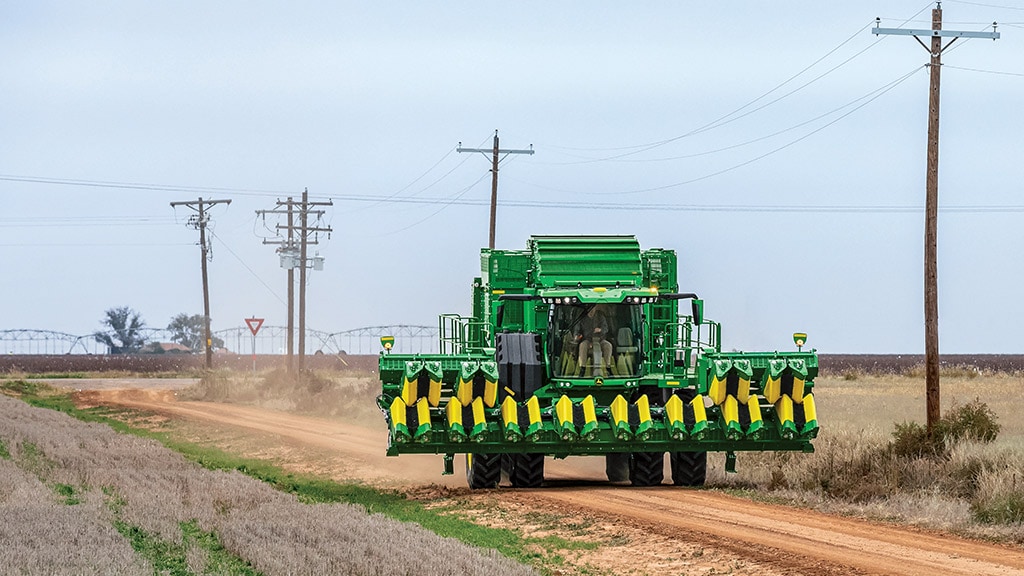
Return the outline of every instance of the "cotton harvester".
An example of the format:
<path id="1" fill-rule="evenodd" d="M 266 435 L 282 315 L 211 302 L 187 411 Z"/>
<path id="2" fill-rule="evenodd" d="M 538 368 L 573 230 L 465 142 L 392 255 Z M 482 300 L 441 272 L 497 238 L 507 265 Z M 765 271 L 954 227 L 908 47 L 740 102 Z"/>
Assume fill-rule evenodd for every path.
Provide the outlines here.
<path id="1" fill-rule="evenodd" d="M 726 452 L 726 470 L 734 471 L 737 451 L 813 451 L 811 441 L 819 432 L 812 389 L 818 366 L 815 351 L 801 351 L 807 335 L 795 334 L 796 352 L 721 352 L 720 325 L 703 318 L 703 302 L 695 294 L 678 292 L 675 252 L 662 249 L 642 250 L 632 236 L 533 236 L 526 250 L 481 250 L 481 275 L 473 283 L 473 314 L 440 316 L 440 354 L 391 354 L 394 338 L 384 338 L 379 364 L 382 392 L 378 400 L 389 427 L 387 455 L 418 453 L 444 454 L 444 473 L 452 473 L 454 454 L 466 453 L 467 480 L 471 489 L 497 486 L 504 472 L 513 487 L 536 487 L 543 482 L 545 456 L 605 455 L 608 479 L 643 486 L 662 484 L 666 451 L 675 485 L 700 486 L 705 480 L 707 451 Z M 679 301 L 690 301 L 689 315 L 679 315 Z"/>

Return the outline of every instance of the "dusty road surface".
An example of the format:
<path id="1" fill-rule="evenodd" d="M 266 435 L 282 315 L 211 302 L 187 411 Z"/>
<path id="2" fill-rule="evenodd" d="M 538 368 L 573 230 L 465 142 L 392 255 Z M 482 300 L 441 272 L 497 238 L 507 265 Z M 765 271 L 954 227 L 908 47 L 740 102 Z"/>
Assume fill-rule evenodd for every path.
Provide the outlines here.
<path id="1" fill-rule="evenodd" d="M 564 514 L 567 519 L 587 518 L 592 526 L 586 536 L 611 543 L 570 562 L 566 573 L 575 573 L 570 566 L 588 565 L 616 574 L 785 574 L 1002 575 L 1024 574 L 1024 549 L 792 508 L 748 501 L 715 492 L 664 487 L 641 489 L 603 484 L 603 460 L 592 458 L 548 460 L 546 474 L 550 484 L 543 489 L 468 492 L 459 466 L 455 476 L 441 476 L 441 459 L 437 456 L 384 457 L 386 434 L 383 425 L 309 417 L 248 406 L 178 400 L 175 390 L 161 390 L 159 380 L 144 389 L 129 390 L 99 386 L 76 393 L 80 405 L 120 405 L 218 429 L 229 449 L 281 456 L 282 450 L 307 461 L 330 457 L 331 463 L 300 461 L 297 468 L 326 472 L 339 479 L 353 479 L 382 485 L 403 486 L 411 492 L 444 492 L 502 508 L 504 517 L 523 518 L 525 512 Z M 249 438 L 249 448 L 239 440 Z"/>

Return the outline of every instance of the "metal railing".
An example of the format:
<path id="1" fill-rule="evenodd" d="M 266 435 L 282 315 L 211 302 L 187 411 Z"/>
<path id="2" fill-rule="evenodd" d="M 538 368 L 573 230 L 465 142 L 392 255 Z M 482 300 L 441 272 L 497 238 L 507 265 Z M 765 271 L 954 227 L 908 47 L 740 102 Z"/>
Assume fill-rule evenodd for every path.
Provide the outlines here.
<path id="1" fill-rule="evenodd" d="M 718 351 L 720 347 L 721 327 L 720 323 L 707 321 L 695 326 L 692 316 L 679 316 L 679 322 L 664 324 L 664 330 L 652 334 L 651 362 L 657 371 L 665 373 L 677 373 L 690 370 L 695 366 L 697 358 L 701 351 L 709 348 Z"/>
<path id="2" fill-rule="evenodd" d="M 471 317 L 466 317 L 455 314 L 441 314 L 439 318 L 439 345 L 441 354 L 464 354 L 487 347 L 491 337 L 488 325 L 484 322 Z"/>

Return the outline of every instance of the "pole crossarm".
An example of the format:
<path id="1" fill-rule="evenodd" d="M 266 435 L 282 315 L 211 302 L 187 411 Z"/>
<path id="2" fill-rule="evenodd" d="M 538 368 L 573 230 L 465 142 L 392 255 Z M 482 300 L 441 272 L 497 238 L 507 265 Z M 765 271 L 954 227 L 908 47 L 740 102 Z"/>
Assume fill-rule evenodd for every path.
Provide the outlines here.
<path id="1" fill-rule="evenodd" d="M 882 28 L 876 27 L 872 29 L 872 33 L 876 35 L 903 35 L 933 37 L 974 38 L 986 38 L 995 40 L 1000 38 L 1000 32 L 981 32 L 927 29 L 912 29 L 890 28 Z"/>
<path id="2" fill-rule="evenodd" d="M 464 148 L 460 141 L 455 151 L 460 153 L 465 152 L 473 152 L 491 156 L 492 164 L 491 172 L 492 174 L 492 185 L 490 207 L 489 248 L 494 250 L 495 244 L 496 212 L 499 163 L 510 154 L 517 154 L 534 155 L 532 143 L 528 149 L 504 149 L 500 148 L 499 143 L 498 131 L 495 130 L 493 141 L 493 147 L 489 149 L 477 148 Z"/>

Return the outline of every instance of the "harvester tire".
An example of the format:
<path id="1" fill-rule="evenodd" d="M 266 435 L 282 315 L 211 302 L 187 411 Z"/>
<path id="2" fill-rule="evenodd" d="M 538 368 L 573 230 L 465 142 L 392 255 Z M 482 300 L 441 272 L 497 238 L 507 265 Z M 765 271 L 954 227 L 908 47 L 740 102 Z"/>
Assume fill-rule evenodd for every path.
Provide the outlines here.
<path id="1" fill-rule="evenodd" d="M 631 454 L 629 469 L 629 478 L 633 486 L 656 486 L 662 484 L 664 477 L 664 452 L 638 452 Z"/>
<path id="2" fill-rule="evenodd" d="M 607 477 L 610 482 L 623 482 L 630 479 L 630 454 L 626 453 L 610 453 L 606 455 L 606 473 Z"/>
<path id="3" fill-rule="evenodd" d="M 533 488 L 540 487 L 543 482 L 544 474 L 544 454 L 534 454 L 516 454 L 510 455 L 512 466 L 509 475 L 509 479 L 512 486 L 516 488 Z"/>
<path id="4" fill-rule="evenodd" d="M 685 486 L 696 487 L 705 485 L 706 472 L 707 452 L 672 452 L 670 455 L 670 461 L 672 480 L 674 485 L 679 486 Z"/>
<path id="5" fill-rule="evenodd" d="M 471 489 L 479 489 L 494 488 L 498 486 L 500 480 L 501 470 L 501 454 L 467 454 L 466 459 L 466 463 L 467 483 Z"/>

